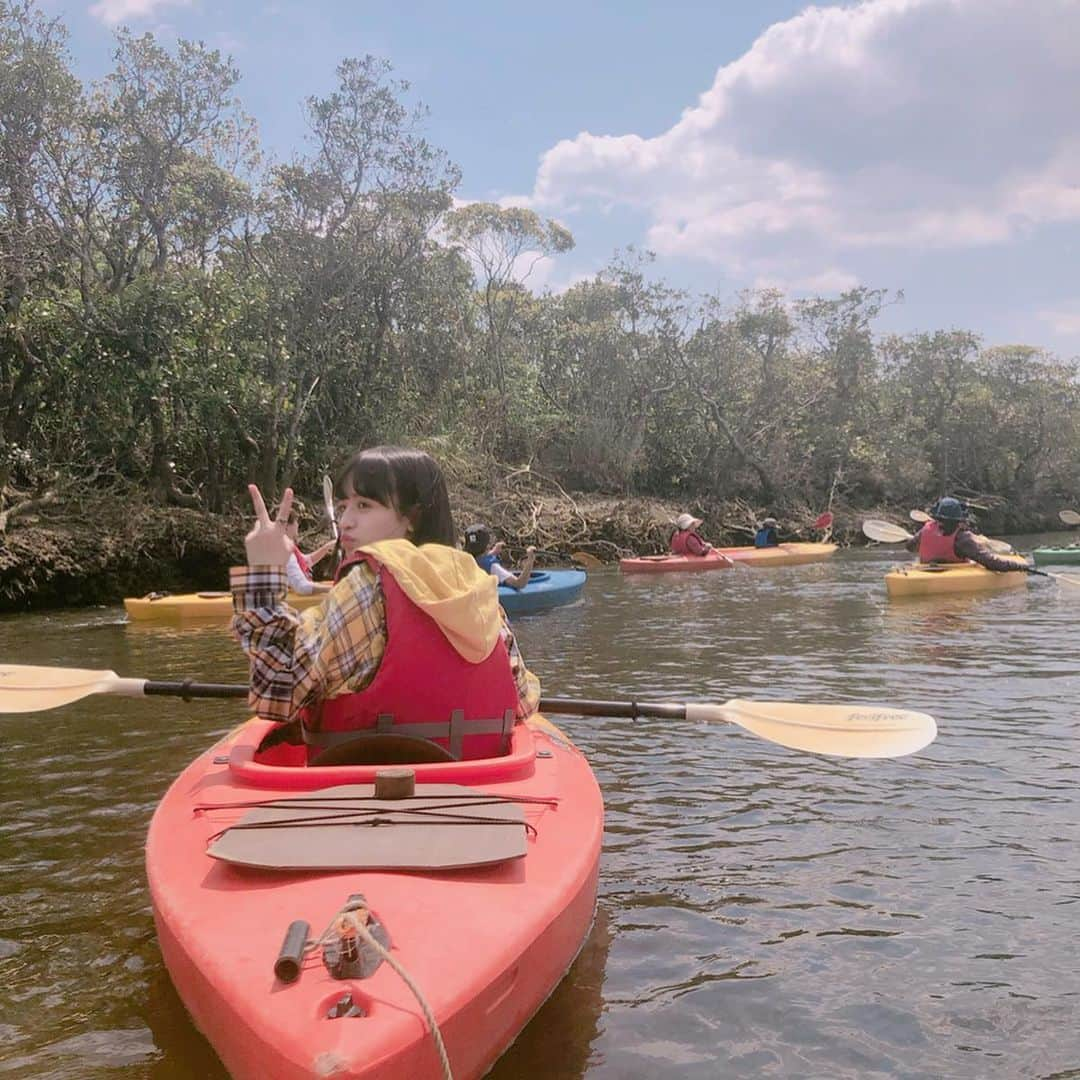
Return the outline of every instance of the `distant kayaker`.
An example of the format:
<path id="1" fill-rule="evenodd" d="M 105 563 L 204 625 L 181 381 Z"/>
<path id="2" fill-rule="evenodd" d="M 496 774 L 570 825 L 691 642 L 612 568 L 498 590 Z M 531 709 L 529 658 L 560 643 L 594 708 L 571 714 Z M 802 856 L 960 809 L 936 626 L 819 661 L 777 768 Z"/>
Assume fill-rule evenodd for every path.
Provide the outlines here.
<path id="1" fill-rule="evenodd" d="M 930 511 L 932 520 L 924 524 L 906 544 L 907 550 L 918 553 L 920 563 L 959 563 L 971 561 L 997 572 L 1027 572 L 1026 564 L 1018 560 L 999 557 L 978 541 L 969 526 L 967 509 L 960 500 L 947 496 L 940 499 Z"/>
<path id="2" fill-rule="evenodd" d="M 516 574 L 503 565 L 499 557 L 504 545 L 502 541 L 494 542 L 490 531 L 484 524 L 473 524 L 466 529 L 464 535 L 464 550 L 474 557 L 479 567 L 486 572 L 496 577 L 498 584 L 520 590 L 528 583 L 534 566 L 536 549 L 533 545 L 526 548 L 526 555 L 522 567 Z"/>
<path id="3" fill-rule="evenodd" d="M 686 556 L 704 556 L 714 549 L 712 545 L 704 540 L 697 530 L 703 525 L 703 519 L 699 519 L 688 513 L 681 513 L 675 521 L 676 529 L 670 540 L 670 550 L 672 554 Z"/>
<path id="4" fill-rule="evenodd" d="M 301 550 L 298 544 L 299 516 L 293 512 L 286 527 L 286 532 L 293 549 L 286 567 L 288 586 L 292 592 L 303 595 L 330 591 L 332 584 L 314 581 L 313 568 L 326 556 L 337 546 L 334 540 L 330 540 L 306 555 Z"/>
<path id="5" fill-rule="evenodd" d="M 249 704 L 260 717 L 281 722 L 297 719 L 310 756 L 377 732 L 434 741 L 459 759 L 506 754 L 514 721 L 537 710 L 540 685 L 527 669 L 498 604 L 496 585 L 471 556 L 458 550 L 445 480 L 437 463 L 423 451 L 380 446 L 357 453 L 342 469 L 335 487 L 343 559 L 334 587 L 321 605 L 300 615 L 286 603 L 286 567 L 293 548 L 286 528 L 294 495 L 287 489 L 272 519 L 256 485 L 249 486 L 257 521 L 245 539 L 248 565 L 231 570 L 234 611 L 232 631 L 251 661 Z"/>
<path id="6" fill-rule="evenodd" d="M 758 528 L 754 540 L 754 548 L 765 548 L 778 546 L 780 542 L 778 530 L 778 522 L 776 518 L 771 516 L 763 519 Z"/>

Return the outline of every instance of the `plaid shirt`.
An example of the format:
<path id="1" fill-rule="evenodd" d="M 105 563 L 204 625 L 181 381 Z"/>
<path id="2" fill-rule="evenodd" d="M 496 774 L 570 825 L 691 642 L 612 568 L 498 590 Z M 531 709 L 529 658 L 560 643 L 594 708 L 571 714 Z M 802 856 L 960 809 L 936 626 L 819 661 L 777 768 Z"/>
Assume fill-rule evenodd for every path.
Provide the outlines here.
<path id="1" fill-rule="evenodd" d="M 287 577 L 283 566 L 233 567 L 230 574 L 234 613 L 230 629 L 250 659 L 249 705 L 259 717 L 280 722 L 292 719 L 301 707 L 346 693 L 358 691 L 370 684 L 379 668 L 386 646 L 386 620 L 384 594 L 376 572 L 366 564 L 360 564 L 338 583 L 321 604 L 300 614 L 286 603 Z M 518 695 L 517 717 L 522 718 L 536 711 L 541 693 L 538 681 L 527 669 L 503 614 L 503 639 L 507 647 Z"/>

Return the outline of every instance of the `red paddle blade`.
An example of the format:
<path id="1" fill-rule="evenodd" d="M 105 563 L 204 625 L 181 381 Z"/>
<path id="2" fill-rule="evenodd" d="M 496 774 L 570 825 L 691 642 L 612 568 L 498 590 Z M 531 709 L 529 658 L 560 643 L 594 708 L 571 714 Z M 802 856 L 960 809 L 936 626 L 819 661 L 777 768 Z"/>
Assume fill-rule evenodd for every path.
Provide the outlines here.
<path id="1" fill-rule="evenodd" d="M 831 511 L 826 511 L 817 518 L 814 523 L 814 527 L 818 529 L 829 528 L 833 523 L 834 517 Z"/>

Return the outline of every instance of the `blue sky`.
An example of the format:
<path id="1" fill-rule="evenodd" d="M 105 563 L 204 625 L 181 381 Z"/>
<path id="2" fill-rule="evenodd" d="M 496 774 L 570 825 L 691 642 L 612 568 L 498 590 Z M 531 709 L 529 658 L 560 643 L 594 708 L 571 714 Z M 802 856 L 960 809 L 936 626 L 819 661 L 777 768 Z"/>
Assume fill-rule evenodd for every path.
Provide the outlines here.
<path id="1" fill-rule="evenodd" d="M 1080 97 L 1080 2 L 1064 0 L 878 0 L 815 8 L 780 0 L 644 3 L 552 3 L 540 5 L 233 0 L 41 0 L 68 24 L 77 71 L 85 78 L 99 77 L 109 66 L 114 24 L 203 40 L 233 55 L 243 75 L 238 93 L 259 124 L 263 145 L 284 158 L 303 143 L 302 98 L 330 89 L 337 60 L 370 52 L 389 59 L 431 111 L 428 134 L 464 171 L 460 197 L 522 203 L 568 224 L 578 241 L 574 252 L 543 264 L 531 284 L 559 288 L 602 267 L 616 249 L 629 243 L 657 251 L 656 274 L 696 293 L 776 284 L 792 295 L 828 294 L 857 283 L 905 290 L 905 302 L 888 310 L 881 325 L 899 331 L 960 327 L 980 332 L 989 344 L 1024 342 L 1069 356 L 1080 354 L 1080 288 L 1075 267 L 1080 225 L 1080 143 L 1073 106 Z"/>

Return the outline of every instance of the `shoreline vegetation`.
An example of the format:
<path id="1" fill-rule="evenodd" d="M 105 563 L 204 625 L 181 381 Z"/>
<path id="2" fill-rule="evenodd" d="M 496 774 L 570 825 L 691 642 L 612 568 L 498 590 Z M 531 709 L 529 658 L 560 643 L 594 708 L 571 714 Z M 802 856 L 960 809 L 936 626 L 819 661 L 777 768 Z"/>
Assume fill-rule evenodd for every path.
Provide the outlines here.
<path id="1" fill-rule="evenodd" d="M 484 519 L 510 544 L 615 557 L 663 549 L 673 515 L 684 509 L 703 517 L 714 542 L 746 542 L 752 517 L 774 514 L 793 532 L 832 508 L 840 541 L 854 534 L 858 516 L 844 508 L 922 507 L 948 492 L 981 506 L 980 527 L 996 533 L 1051 526 L 1057 509 L 1077 505 L 1080 446 L 1079 363 L 1023 343 L 988 346 L 974 332 L 954 328 L 899 334 L 882 329 L 903 293 L 861 285 L 833 296 L 790 296 L 777 289 L 694 296 L 654 276 L 651 254 L 626 247 L 597 272 L 556 292 L 529 285 L 575 245 L 565 224 L 527 208 L 463 201 L 458 167 L 424 138 L 426 112 L 383 58 L 343 59 L 329 93 L 305 99 L 308 142 L 285 162 L 270 158 L 235 92 L 241 75 L 233 60 L 201 43 L 117 32 L 113 69 L 96 84 L 75 76 L 64 25 L 33 2 L 0 2 L 0 607 L 108 602 L 151 590 L 219 586 L 241 547 L 244 485 L 256 481 L 269 498 L 286 487 L 315 493 L 323 474 L 356 447 L 396 442 L 429 449 L 455 481 L 457 525 Z"/>
<path id="2" fill-rule="evenodd" d="M 18 518 L 0 538 L 0 612 L 117 604 L 124 598 L 159 591 L 227 590 L 228 567 L 243 563 L 243 536 L 250 527 L 250 515 L 239 499 L 235 510 L 219 514 L 196 509 L 153 505 L 137 492 L 111 493 L 60 505 L 54 503 Z M 766 510 L 741 501 L 697 499 L 685 503 L 635 495 L 569 491 L 525 468 L 509 472 L 495 489 L 482 490 L 451 481 L 451 495 L 458 531 L 473 521 L 485 521 L 506 543 L 511 559 L 520 558 L 529 543 L 540 548 L 537 567 L 569 565 L 572 552 L 587 552 L 613 568 L 621 556 L 666 552 L 676 515 L 688 507 L 705 521 L 705 536 L 719 546 L 752 544 L 754 523 Z M 907 509 L 881 506 L 857 510 L 834 504 L 833 540 L 843 546 L 865 546 L 860 523 L 869 516 L 907 522 Z M 1061 529 L 1053 510 L 1018 518 L 1000 511 L 979 517 L 980 527 L 995 534 Z M 802 504 L 779 511 L 783 541 L 817 540 L 820 534 L 811 527 L 820 509 Z M 302 540 L 316 542 L 330 535 L 315 499 L 302 501 Z M 317 569 L 329 574 L 329 559 Z"/>

